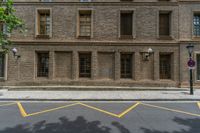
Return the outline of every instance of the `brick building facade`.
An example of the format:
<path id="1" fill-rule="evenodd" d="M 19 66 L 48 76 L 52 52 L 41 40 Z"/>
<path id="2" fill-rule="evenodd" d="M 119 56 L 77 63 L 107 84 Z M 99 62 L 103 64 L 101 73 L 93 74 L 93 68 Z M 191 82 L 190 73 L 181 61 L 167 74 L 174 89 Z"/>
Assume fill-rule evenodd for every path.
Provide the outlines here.
<path id="1" fill-rule="evenodd" d="M 197 0 L 162 0 L 91 0 L 91 2 L 81 2 L 81 0 L 49 0 L 49 2 L 41 2 L 38 0 L 15 0 L 16 15 L 23 19 L 26 25 L 28 32 L 25 36 L 16 32 L 11 35 L 14 46 L 18 49 L 17 53 L 21 58 L 14 57 L 11 52 L 6 55 L 1 57 L 1 85 L 96 85 L 110 85 L 114 86 L 118 85 L 129 86 L 150 86 L 173 87 L 181 87 L 188 86 L 189 74 L 187 65 L 188 55 L 186 47 L 190 42 L 195 44 L 193 57 L 197 62 L 197 66 L 194 72 L 194 78 L 195 86 L 200 86 L 200 47 L 199 43 L 200 39 L 200 26 L 198 26 L 200 18 L 200 2 Z"/>

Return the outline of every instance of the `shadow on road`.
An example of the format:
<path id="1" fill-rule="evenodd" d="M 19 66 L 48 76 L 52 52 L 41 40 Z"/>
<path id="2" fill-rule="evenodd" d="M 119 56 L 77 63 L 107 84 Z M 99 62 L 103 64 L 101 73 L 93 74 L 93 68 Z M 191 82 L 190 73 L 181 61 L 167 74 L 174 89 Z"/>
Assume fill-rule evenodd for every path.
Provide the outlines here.
<path id="1" fill-rule="evenodd" d="M 0 132 L 1 133 L 110 133 L 110 128 L 103 126 L 101 126 L 101 122 L 97 121 L 87 122 L 89 121 L 85 120 L 82 116 L 78 116 L 76 120 L 72 121 L 69 120 L 65 117 L 63 117 L 59 118 L 59 122 L 53 123 L 46 123 L 46 121 L 41 121 L 37 123 L 32 126 L 28 124 L 26 125 L 18 125 L 12 128 L 6 128 L 5 130 L 1 131 Z"/>
<path id="2" fill-rule="evenodd" d="M 10 127 L 6 128 L 5 129 L 0 131 L 0 133 L 113 133 L 111 128 L 110 127 L 102 126 L 101 122 L 99 121 L 87 121 L 84 117 L 80 116 L 74 120 L 72 121 L 65 117 L 60 117 L 58 122 L 52 123 L 47 123 L 44 119 L 44 121 L 37 122 L 36 124 L 32 125 L 28 124 L 18 125 L 14 127 Z M 142 128 L 139 127 L 135 127 L 138 129 L 134 130 L 134 124 L 132 128 L 133 129 L 128 129 L 123 125 L 120 123 L 116 121 L 114 121 L 110 124 L 114 127 L 119 131 L 116 133 L 138 133 L 139 128 L 140 128 L 139 132 L 146 133 L 200 133 L 200 120 L 199 118 L 189 119 L 184 119 L 176 117 L 172 120 L 176 123 L 185 127 L 189 130 L 181 129 L 178 131 L 168 132 L 167 130 L 165 131 L 154 130 L 143 127 Z"/>
<path id="3" fill-rule="evenodd" d="M 165 131 L 153 130 L 145 128 L 141 128 L 144 132 L 145 133 L 200 133 L 200 120 L 199 118 L 189 119 L 184 119 L 176 117 L 172 120 L 175 122 L 180 125 L 188 127 L 188 130 L 182 129 L 178 130 L 180 131 L 175 131 L 171 132 Z"/>

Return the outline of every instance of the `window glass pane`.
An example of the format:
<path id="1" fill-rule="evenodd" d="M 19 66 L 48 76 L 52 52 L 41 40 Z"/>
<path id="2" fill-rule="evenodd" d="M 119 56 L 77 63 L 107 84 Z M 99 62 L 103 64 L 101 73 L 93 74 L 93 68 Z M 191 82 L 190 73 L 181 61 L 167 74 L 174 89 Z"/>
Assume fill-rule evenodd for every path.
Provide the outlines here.
<path id="1" fill-rule="evenodd" d="M 91 13 L 89 10 L 88 12 L 84 12 L 80 13 L 79 19 L 80 21 L 80 28 L 79 31 L 80 29 L 79 33 L 80 31 L 80 36 L 91 36 Z"/>
<path id="2" fill-rule="evenodd" d="M 38 77 L 48 77 L 49 67 L 49 53 L 38 53 Z"/>
<path id="3" fill-rule="evenodd" d="M 194 29 L 193 30 L 193 35 L 196 36 L 200 36 L 200 15 L 198 14 L 194 14 L 193 23 L 194 27 L 193 25 Z"/>
<path id="4" fill-rule="evenodd" d="M 40 28 L 39 27 L 40 31 L 40 34 L 43 35 L 49 35 L 50 33 L 50 15 L 47 11 L 47 13 L 42 13 L 38 14 L 41 16 L 39 16 L 40 18 L 39 22 L 40 20 L 40 26 L 39 24 Z"/>

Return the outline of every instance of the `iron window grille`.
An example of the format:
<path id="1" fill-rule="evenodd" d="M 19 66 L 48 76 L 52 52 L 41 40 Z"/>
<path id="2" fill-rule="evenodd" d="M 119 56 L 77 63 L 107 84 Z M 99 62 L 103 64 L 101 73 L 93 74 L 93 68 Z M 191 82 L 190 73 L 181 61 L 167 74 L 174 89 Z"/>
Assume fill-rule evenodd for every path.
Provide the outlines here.
<path id="1" fill-rule="evenodd" d="M 82 53 L 80 54 L 79 55 L 79 77 L 91 77 L 91 53 Z"/>
<path id="2" fill-rule="evenodd" d="M 121 78 L 132 78 L 132 54 L 121 54 Z"/>
<path id="3" fill-rule="evenodd" d="M 171 79 L 171 55 L 169 54 L 161 54 L 160 57 L 160 79 Z"/>
<path id="4" fill-rule="evenodd" d="M 4 77 L 4 71 L 5 67 L 4 69 L 5 63 L 5 54 L 1 52 L 0 55 L 0 77 Z"/>
<path id="5" fill-rule="evenodd" d="M 37 76 L 40 77 L 48 77 L 49 71 L 49 53 L 38 53 L 38 67 Z"/>

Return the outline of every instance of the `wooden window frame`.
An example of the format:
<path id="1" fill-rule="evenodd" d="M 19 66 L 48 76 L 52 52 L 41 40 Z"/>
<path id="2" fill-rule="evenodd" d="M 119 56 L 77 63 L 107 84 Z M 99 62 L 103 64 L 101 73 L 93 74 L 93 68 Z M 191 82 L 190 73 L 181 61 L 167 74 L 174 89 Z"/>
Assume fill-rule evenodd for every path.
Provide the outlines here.
<path id="1" fill-rule="evenodd" d="M 89 39 L 93 38 L 93 17 L 94 13 L 93 9 L 87 8 L 81 9 L 83 8 L 79 9 L 78 8 L 77 17 L 77 35 L 76 33 L 77 38 L 82 39 Z M 80 27 L 81 29 L 80 22 L 80 14 L 82 13 L 85 14 L 83 13 L 88 14 L 86 13 L 90 14 L 91 18 L 90 17 L 90 21 L 91 19 L 90 24 L 91 22 L 90 27 L 90 36 L 85 35 L 87 36 L 85 36 L 81 35 L 81 33 L 80 29 L 81 31 Z"/>
<path id="2" fill-rule="evenodd" d="M 44 39 L 48 39 L 52 37 L 52 9 L 50 8 L 37 8 L 36 11 L 36 13 L 35 26 L 36 24 L 35 29 L 36 33 L 35 31 L 35 37 L 41 39 L 39 38 Z M 49 29 L 50 27 L 49 31 L 49 34 L 40 34 L 40 13 L 47 13 L 48 11 L 49 15 L 49 20 L 50 18 L 49 22 L 50 20 L 49 24 L 50 22 Z"/>

